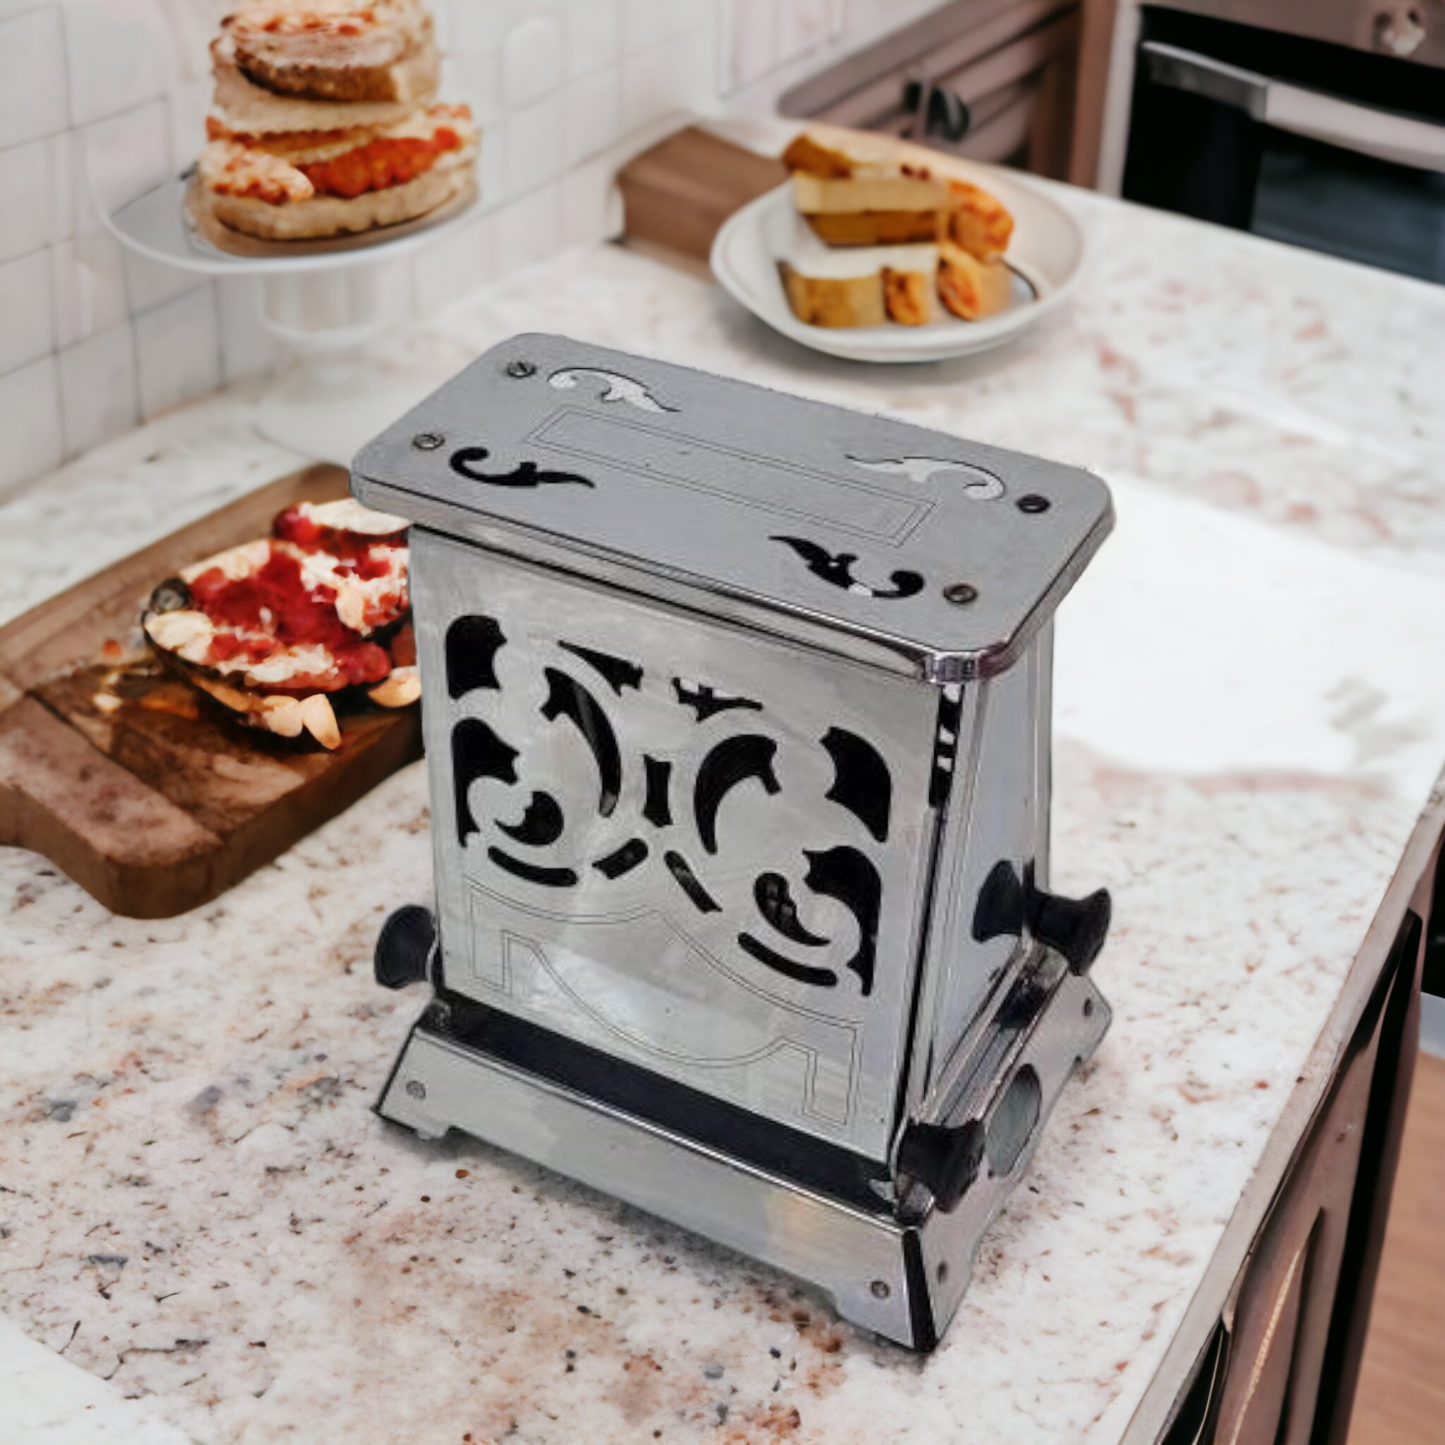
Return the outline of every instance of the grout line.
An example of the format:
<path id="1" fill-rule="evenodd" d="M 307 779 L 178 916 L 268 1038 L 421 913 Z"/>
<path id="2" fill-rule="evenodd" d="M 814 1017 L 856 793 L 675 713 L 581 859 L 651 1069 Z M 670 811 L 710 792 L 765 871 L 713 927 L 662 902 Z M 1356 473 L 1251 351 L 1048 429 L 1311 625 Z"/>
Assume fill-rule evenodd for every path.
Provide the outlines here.
<path id="1" fill-rule="evenodd" d="M 75 126 L 71 69 L 71 52 L 69 26 L 69 19 L 62 4 L 53 6 L 58 15 L 64 59 L 62 68 L 63 72 L 62 83 L 64 90 L 64 108 L 67 120 L 67 130 L 74 132 Z"/>

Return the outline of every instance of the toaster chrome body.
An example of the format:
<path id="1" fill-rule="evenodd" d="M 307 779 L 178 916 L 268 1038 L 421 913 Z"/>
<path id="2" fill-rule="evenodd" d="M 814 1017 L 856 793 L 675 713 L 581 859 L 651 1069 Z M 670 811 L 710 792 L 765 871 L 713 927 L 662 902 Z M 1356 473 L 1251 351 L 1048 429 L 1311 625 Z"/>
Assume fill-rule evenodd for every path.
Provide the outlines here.
<path id="1" fill-rule="evenodd" d="M 1106 1031 L 1109 1010 L 1087 974 L 1108 926 L 1107 894 L 1072 902 L 1048 893 L 1051 612 L 1111 525 L 1108 491 L 1090 474 L 563 338 L 521 336 L 490 352 L 359 454 L 352 487 L 364 503 L 408 517 L 435 854 L 436 916 L 403 909 L 378 944 L 378 978 L 395 985 L 425 975 L 437 990 L 381 1094 L 380 1113 L 429 1137 L 459 1126 L 814 1282 L 849 1320 L 918 1349 L 930 1348 L 958 1305 L 979 1238 L 1017 1181 L 1058 1092 Z"/>

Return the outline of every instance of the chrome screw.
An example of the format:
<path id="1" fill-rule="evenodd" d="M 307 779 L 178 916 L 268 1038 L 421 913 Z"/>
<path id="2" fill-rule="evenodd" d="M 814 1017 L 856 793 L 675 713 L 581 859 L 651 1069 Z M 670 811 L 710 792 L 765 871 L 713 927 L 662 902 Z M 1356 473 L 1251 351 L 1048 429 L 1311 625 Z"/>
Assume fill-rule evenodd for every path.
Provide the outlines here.
<path id="1" fill-rule="evenodd" d="M 416 449 L 426 451 L 439 449 L 444 445 L 445 439 L 441 434 L 433 432 L 424 432 L 415 435 L 412 439 L 412 446 Z"/>
<path id="2" fill-rule="evenodd" d="M 533 363 L 523 360 L 515 360 L 507 364 L 506 374 L 515 379 L 524 379 L 535 375 L 537 368 Z"/>
<path id="3" fill-rule="evenodd" d="M 891 1289 L 888 1283 L 881 1279 L 874 1279 L 870 1285 L 870 1292 L 876 1298 L 881 1300 L 888 1298 L 891 1293 Z"/>
<path id="4" fill-rule="evenodd" d="M 419 1080 L 413 1079 L 406 1082 L 405 1091 L 408 1096 L 414 1099 L 425 1100 L 427 1092 L 425 1084 Z"/>
<path id="5" fill-rule="evenodd" d="M 976 600 L 979 595 L 977 589 L 970 584 L 962 582 L 957 582 L 944 587 L 943 592 L 944 599 L 954 605 L 966 605 Z"/>
<path id="6" fill-rule="evenodd" d="M 1019 498 L 1016 505 L 1021 512 L 1032 515 L 1040 514 L 1048 510 L 1051 505 L 1049 499 L 1037 494 L 1028 494 Z"/>

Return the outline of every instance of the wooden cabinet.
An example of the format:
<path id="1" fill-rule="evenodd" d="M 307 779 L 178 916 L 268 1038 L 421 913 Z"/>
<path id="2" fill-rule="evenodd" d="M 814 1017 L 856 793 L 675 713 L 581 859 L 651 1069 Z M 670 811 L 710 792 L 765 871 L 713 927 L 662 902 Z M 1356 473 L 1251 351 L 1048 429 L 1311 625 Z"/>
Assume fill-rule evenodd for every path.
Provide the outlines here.
<path id="1" fill-rule="evenodd" d="M 1043 175 L 1092 186 L 1096 168 L 1114 0 L 955 0 L 791 89 L 778 102 L 782 114 L 898 134 L 974 159 L 1013 164 Z"/>
<path id="2" fill-rule="evenodd" d="M 1262 1225 L 1217 1327 L 1174 1411 L 1161 1445 L 1345 1445 L 1416 1055 L 1420 984 L 1436 871 L 1432 868 L 1413 896 L 1356 1031 L 1339 1061 L 1330 1087 Z"/>

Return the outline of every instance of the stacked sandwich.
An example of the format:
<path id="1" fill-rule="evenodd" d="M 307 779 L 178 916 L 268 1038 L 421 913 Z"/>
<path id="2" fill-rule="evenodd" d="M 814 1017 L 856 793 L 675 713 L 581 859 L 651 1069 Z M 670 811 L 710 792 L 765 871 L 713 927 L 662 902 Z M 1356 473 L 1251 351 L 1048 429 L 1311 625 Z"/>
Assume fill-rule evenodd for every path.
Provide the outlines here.
<path id="1" fill-rule="evenodd" d="M 935 319 L 939 299 L 952 314 L 971 322 L 1006 308 L 1011 300 L 1011 275 L 1003 259 L 1014 221 L 999 200 L 980 188 L 901 160 L 898 144 L 883 136 L 850 136 L 846 152 L 827 138 L 805 132 L 791 143 L 781 158 L 791 173 L 794 202 L 806 225 L 798 228 L 791 254 L 778 262 L 790 308 L 805 323 L 835 327 L 870 326 L 889 321 L 915 326 Z"/>
<path id="2" fill-rule="evenodd" d="M 311 239 L 395 224 L 430 212 L 470 188 L 479 139 L 467 107 L 435 104 L 439 63 L 430 17 L 418 0 L 243 0 L 211 46 L 215 73 L 214 109 L 198 170 L 197 204 L 203 212 L 235 230 L 273 240 Z"/>

